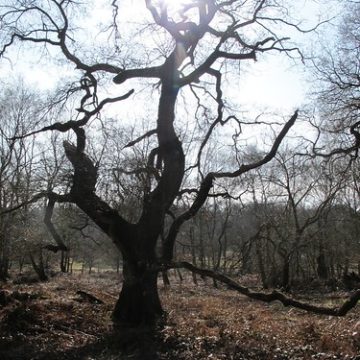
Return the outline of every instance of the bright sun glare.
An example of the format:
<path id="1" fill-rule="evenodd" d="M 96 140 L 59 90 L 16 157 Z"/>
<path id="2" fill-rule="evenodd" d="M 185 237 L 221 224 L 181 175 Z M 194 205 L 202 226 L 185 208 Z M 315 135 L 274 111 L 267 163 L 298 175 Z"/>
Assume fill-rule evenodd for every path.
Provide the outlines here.
<path id="1" fill-rule="evenodd" d="M 184 4 L 185 3 L 189 3 L 189 0 L 188 1 L 184 0 L 161 0 L 162 3 L 166 4 L 173 6 L 180 6 Z"/>
<path id="2" fill-rule="evenodd" d="M 173 10 L 178 10 L 182 8 L 183 6 L 192 2 L 192 0 L 160 0 L 160 4 L 161 3 L 165 5 L 170 9 L 170 8 Z"/>
<path id="3" fill-rule="evenodd" d="M 159 0 L 158 3 L 160 6 L 164 6 L 167 8 L 168 14 L 170 17 L 174 17 L 175 20 L 180 14 L 181 14 L 180 18 L 183 19 L 184 13 L 185 8 L 188 7 L 185 5 L 188 5 L 192 3 L 196 3 L 196 1 L 192 0 Z M 186 15 L 190 15 L 188 11 L 186 11 Z M 189 10 L 189 9 L 190 8 L 186 9 Z"/>

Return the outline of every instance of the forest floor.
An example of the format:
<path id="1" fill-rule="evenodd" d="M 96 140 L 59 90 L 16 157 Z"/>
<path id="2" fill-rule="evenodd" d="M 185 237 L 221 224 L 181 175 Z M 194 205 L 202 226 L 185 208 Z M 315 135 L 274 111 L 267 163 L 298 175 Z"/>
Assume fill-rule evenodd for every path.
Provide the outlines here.
<path id="1" fill-rule="evenodd" d="M 206 285 L 201 279 L 196 286 L 189 280 L 181 282 L 173 278 L 171 287 L 166 289 L 161 285 L 160 295 L 168 315 L 165 327 L 152 334 L 145 331 L 126 332 L 113 329 L 110 317 L 121 285 L 115 274 L 100 274 L 91 275 L 58 275 L 47 282 L 28 285 L 7 283 L 0 288 L 0 360 L 84 360 L 157 359 L 161 360 L 180 359 L 234 359 L 360 359 L 360 306 L 355 307 L 346 317 L 338 318 L 310 314 L 303 311 L 283 307 L 280 303 L 266 304 L 251 300 L 235 292 L 223 288 L 215 289 L 210 281 Z M 334 306 L 341 303 L 347 294 L 343 292 L 322 294 L 316 293 L 299 296 L 304 300 L 328 306 Z M 79 290 L 93 295 L 104 303 L 96 304 L 79 295 Z"/>

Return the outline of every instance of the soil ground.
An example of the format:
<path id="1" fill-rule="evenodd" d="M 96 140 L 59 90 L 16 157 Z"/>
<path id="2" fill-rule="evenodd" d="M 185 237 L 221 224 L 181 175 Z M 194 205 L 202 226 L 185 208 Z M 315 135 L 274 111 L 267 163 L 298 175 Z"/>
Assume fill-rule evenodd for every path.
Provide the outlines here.
<path id="1" fill-rule="evenodd" d="M 232 360 L 249 359 L 360 359 L 360 305 L 343 318 L 313 315 L 299 310 L 283 307 L 280 303 L 266 304 L 252 300 L 224 288 L 214 288 L 211 282 L 205 283 L 201 280 L 195 286 L 189 279 L 181 282 L 171 277 L 171 288 L 160 287 L 161 298 L 168 315 L 164 326 L 155 331 L 120 329 L 114 329 L 111 320 L 111 313 L 121 285 L 117 275 L 112 273 L 90 275 L 58 275 L 44 283 L 14 285 L 10 282 L 1 286 L 3 301 L 0 307 L 0 360 L 68 360 L 173 359 L 227 359 Z M 347 294 L 343 292 L 322 294 L 313 292 L 300 298 L 319 304 L 333 306 L 341 303 Z M 79 289 L 101 300 L 102 304 L 94 303 L 79 295 Z M 252 279 L 241 279 L 243 283 Z"/>

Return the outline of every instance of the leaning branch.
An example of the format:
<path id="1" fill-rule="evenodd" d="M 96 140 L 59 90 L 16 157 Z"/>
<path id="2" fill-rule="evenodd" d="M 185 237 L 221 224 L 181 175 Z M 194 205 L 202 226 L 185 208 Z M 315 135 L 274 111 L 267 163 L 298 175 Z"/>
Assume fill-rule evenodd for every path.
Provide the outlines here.
<path id="1" fill-rule="evenodd" d="M 256 162 L 248 164 L 244 164 L 240 166 L 238 170 L 231 172 L 222 172 L 212 173 L 213 177 L 218 178 L 226 178 L 224 177 L 232 178 L 237 177 L 251 170 L 258 168 L 272 160 L 275 156 L 282 141 L 290 129 L 294 124 L 298 116 L 298 110 L 296 110 L 292 117 L 288 120 L 276 138 L 270 151 L 260 160 Z"/>
<path id="2" fill-rule="evenodd" d="M 244 164 L 237 170 L 233 172 L 215 173 L 210 173 L 205 176 L 202 182 L 199 190 L 193 203 L 189 209 L 176 218 L 170 227 L 168 234 L 163 244 L 163 253 L 162 258 L 166 261 L 172 261 L 173 249 L 178 232 L 183 223 L 194 217 L 205 202 L 208 197 L 211 188 L 212 188 L 214 179 L 217 178 L 227 177 L 232 178 L 239 176 L 251 170 L 259 167 L 267 163 L 274 158 L 281 143 L 284 138 L 297 119 L 298 111 L 295 111 L 294 115 L 290 119 L 284 126 L 276 138 L 272 147 L 265 157 L 258 161 L 250 164 Z"/>
<path id="3" fill-rule="evenodd" d="M 113 98 L 106 98 L 101 101 L 94 109 L 90 111 L 86 111 L 82 109 L 77 110 L 86 114 L 81 119 L 77 120 L 70 120 L 64 123 L 58 122 L 54 123 L 50 125 L 34 131 L 18 136 L 14 136 L 8 140 L 17 140 L 21 139 L 44 132 L 49 131 L 53 131 L 66 132 L 71 130 L 75 131 L 81 127 L 87 124 L 91 117 L 95 115 L 101 111 L 105 105 L 125 100 L 133 94 L 134 90 L 132 89 L 123 95 Z"/>
<path id="4" fill-rule="evenodd" d="M 147 138 L 157 133 L 157 129 L 152 129 L 136 139 L 135 139 L 131 141 L 127 144 L 125 145 L 123 149 L 130 147 Z"/>
<path id="5" fill-rule="evenodd" d="M 175 268 L 184 268 L 192 272 L 202 276 L 209 277 L 226 285 L 231 289 L 236 291 L 250 298 L 269 303 L 276 301 L 280 301 L 285 307 L 293 307 L 317 314 L 335 316 L 345 316 L 349 311 L 355 307 L 360 299 L 360 289 L 356 291 L 345 301 L 341 307 L 335 307 L 333 308 L 318 306 L 296 300 L 289 297 L 280 292 L 275 290 L 270 293 L 254 292 L 248 288 L 243 286 L 226 276 L 217 272 L 211 270 L 199 268 L 188 262 L 175 262 L 177 263 L 172 263 L 165 267 L 168 269 Z"/>
<path id="6" fill-rule="evenodd" d="M 213 185 L 213 176 L 209 173 L 204 179 L 201 184 L 200 188 L 193 203 L 190 208 L 175 219 L 171 225 L 167 236 L 163 244 L 163 252 L 162 256 L 165 261 L 171 261 L 173 256 L 173 250 L 176 238 L 179 231 L 183 223 L 189 220 L 196 215 L 205 202 L 208 196 L 209 192 Z"/>
<path id="7" fill-rule="evenodd" d="M 68 251 L 68 249 L 64 243 L 61 236 L 60 236 L 52 222 L 52 217 L 54 208 L 56 201 L 56 197 L 59 201 L 61 196 L 54 197 L 56 196 L 49 196 L 49 200 L 45 211 L 44 222 L 48 230 L 57 244 L 57 247 L 49 246 L 47 248 L 52 251 L 56 252 L 59 250 L 64 251 Z M 63 201 L 69 201 L 71 200 L 70 196 L 66 195 L 64 195 L 63 199 L 61 199 Z"/>
<path id="8" fill-rule="evenodd" d="M 77 146 L 65 140 L 63 144 L 66 156 L 71 163 L 74 169 L 73 180 L 70 193 L 71 193 L 73 202 L 82 210 L 107 234 L 111 236 L 113 230 L 113 224 L 116 224 L 116 227 L 125 231 L 130 224 L 96 194 L 97 168 L 89 157 L 84 151 L 85 135 L 80 133 L 76 133 L 77 137 Z"/>

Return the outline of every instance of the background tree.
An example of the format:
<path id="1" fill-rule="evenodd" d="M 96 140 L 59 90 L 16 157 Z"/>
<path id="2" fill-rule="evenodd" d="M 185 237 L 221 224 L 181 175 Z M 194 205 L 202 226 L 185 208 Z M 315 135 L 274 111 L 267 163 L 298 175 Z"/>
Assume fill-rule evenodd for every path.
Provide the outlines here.
<path id="1" fill-rule="evenodd" d="M 0 207 L 1 211 L 15 206 L 19 204 L 26 204 L 34 193 L 33 183 L 34 157 L 34 148 L 35 144 L 33 136 L 19 141 L 15 141 L 14 137 L 27 132 L 34 126 L 35 120 L 39 113 L 39 108 L 38 104 L 34 104 L 35 95 L 28 91 L 18 80 L 16 91 L 5 84 L 4 85 L 0 100 Z M 13 253 L 19 253 L 16 249 L 21 248 L 22 240 L 28 221 L 28 210 L 26 206 L 16 213 L 10 213 L 0 216 L 0 279 L 5 281 L 8 277 L 8 272 L 11 260 L 14 256 Z M 18 258 L 20 263 L 22 258 Z"/>
<path id="2" fill-rule="evenodd" d="M 315 74 L 318 80 L 315 90 L 316 100 L 316 106 L 320 116 L 316 124 L 318 131 L 318 136 L 314 146 L 315 153 L 323 156 L 347 154 L 357 157 L 360 143 L 359 123 L 359 106 L 360 72 L 359 68 L 360 52 L 359 44 L 360 40 L 359 22 L 360 4 L 356 1 L 343 1 L 339 6 L 342 16 L 337 19 L 337 31 L 327 44 L 322 47 L 322 52 L 317 55 L 314 60 Z"/>
<path id="3" fill-rule="evenodd" d="M 316 115 L 311 122 L 317 132 L 316 138 L 312 143 L 312 156 L 321 156 L 325 162 L 331 162 L 333 169 L 332 176 L 343 176 L 348 173 L 347 186 L 341 191 L 343 197 L 337 200 L 337 206 L 330 212 L 327 220 L 328 230 L 333 229 L 332 235 L 327 233 L 328 238 L 336 238 L 334 246 L 341 244 L 345 247 L 336 249 L 347 258 L 349 257 L 345 253 L 350 249 L 355 249 L 351 243 L 352 236 L 348 235 L 357 227 L 353 221 L 356 217 L 348 217 L 349 213 L 356 213 L 358 197 L 356 193 L 356 177 L 353 170 L 358 168 L 358 154 L 360 142 L 359 123 L 359 80 L 360 38 L 359 25 L 360 3 L 356 1 L 344 1 L 338 4 L 340 16 L 335 21 L 335 30 L 326 42 L 322 41 L 322 46 L 314 61 L 315 76 L 319 80 L 314 88 Z M 346 269 L 340 257 L 340 264 L 333 266 L 338 261 L 331 259 L 330 272 L 336 277 Z M 346 230 L 335 220 L 336 216 L 342 224 L 345 216 L 352 224 Z M 348 205 L 352 203 L 350 208 L 342 205 L 345 198 Z M 334 229 L 335 223 L 339 225 L 337 230 Z M 343 232 L 343 236 L 338 237 L 339 232 Z"/>
<path id="4" fill-rule="evenodd" d="M 319 228 L 323 229 L 322 220 L 331 209 L 340 190 L 344 185 L 344 178 L 330 176 L 332 168 L 326 167 L 316 159 L 310 159 L 295 155 L 293 151 L 286 147 L 276 157 L 276 161 L 264 169 L 265 174 L 259 175 L 262 185 L 267 187 L 257 190 L 262 192 L 261 198 L 266 201 L 257 205 L 255 198 L 255 205 L 259 208 L 256 215 L 259 219 L 258 241 L 262 243 L 258 248 L 259 264 L 263 263 L 264 272 L 267 276 L 262 273 L 262 278 L 266 280 L 266 285 L 277 285 L 289 291 L 293 280 L 308 280 L 312 277 L 317 277 L 318 274 L 305 275 L 303 268 L 309 268 L 303 263 L 307 256 L 316 263 L 316 259 L 322 258 L 322 265 L 325 261 L 326 236 L 318 236 Z M 265 258 L 269 270 L 265 271 Z M 309 251 L 313 246 L 316 251 Z"/>

